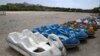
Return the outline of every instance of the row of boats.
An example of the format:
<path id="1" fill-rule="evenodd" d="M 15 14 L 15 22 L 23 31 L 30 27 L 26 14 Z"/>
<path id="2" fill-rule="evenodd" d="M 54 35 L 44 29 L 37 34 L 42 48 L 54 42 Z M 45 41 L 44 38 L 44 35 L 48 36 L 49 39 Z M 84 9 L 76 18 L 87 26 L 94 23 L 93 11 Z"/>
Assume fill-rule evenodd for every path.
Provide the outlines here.
<path id="1" fill-rule="evenodd" d="M 95 35 L 95 31 L 97 31 L 100 27 L 100 16 L 91 16 L 87 18 L 79 19 L 75 20 L 66 22 L 67 23 L 59 24 L 55 24 L 43 26 L 38 27 L 34 28 L 31 30 L 25 29 L 21 32 L 15 32 L 9 33 L 8 37 L 6 39 L 9 45 L 10 46 L 22 54 L 26 56 L 67 56 L 66 48 L 70 48 L 77 47 L 80 43 L 81 40 L 86 40 L 86 39 Z"/>

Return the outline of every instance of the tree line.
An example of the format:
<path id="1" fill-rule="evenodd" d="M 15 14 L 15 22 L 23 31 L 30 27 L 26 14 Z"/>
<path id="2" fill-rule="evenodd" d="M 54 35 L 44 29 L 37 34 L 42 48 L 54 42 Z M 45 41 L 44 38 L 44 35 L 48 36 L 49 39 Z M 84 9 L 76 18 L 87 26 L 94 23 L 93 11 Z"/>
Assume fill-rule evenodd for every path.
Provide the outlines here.
<path id="1" fill-rule="evenodd" d="M 88 9 L 90 10 L 86 9 L 86 10 L 75 8 L 65 8 L 55 7 L 51 7 L 39 5 L 37 3 L 37 5 L 25 3 L 8 3 L 5 5 L 0 5 L 0 11 L 59 11 L 72 12 L 86 12 L 99 13 L 100 11 L 100 7 L 97 7 L 93 9 Z"/>

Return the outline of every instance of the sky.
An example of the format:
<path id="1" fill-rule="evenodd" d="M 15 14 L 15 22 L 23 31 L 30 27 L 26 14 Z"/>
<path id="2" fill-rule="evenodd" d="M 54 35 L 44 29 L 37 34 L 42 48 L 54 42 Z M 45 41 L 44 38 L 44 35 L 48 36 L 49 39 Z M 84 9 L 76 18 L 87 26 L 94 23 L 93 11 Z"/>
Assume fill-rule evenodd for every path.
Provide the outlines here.
<path id="1" fill-rule="evenodd" d="M 100 2 L 100 0 L 0 0 L 0 4 L 13 3 L 21 3 L 26 2 L 32 4 L 39 4 L 44 6 L 57 7 L 71 8 L 76 8 L 87 9 L 91 9 L 95 7 L 99 6 Z"/>

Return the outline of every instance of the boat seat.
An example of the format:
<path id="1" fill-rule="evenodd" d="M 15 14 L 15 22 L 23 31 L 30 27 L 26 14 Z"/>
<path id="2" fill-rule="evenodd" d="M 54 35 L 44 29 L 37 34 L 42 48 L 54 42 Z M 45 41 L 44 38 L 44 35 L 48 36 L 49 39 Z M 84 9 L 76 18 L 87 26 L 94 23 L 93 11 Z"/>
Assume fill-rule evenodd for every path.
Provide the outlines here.
<path id="1" fill-rule="evenodd" d="M 26 36 L 22 39 L 21 44 L 25 49 L 27 49 L 32 52 L 39 48 L 37 44 L 30 39 L 32 38 L 29 38 Z"/>
<path id="2" fill-rule="evenodd" d="M 7 40 L 9 40 L 13 42 L 14 43 L 18 43 L 21 39 L 22 35 L 21 34 L 17 32 L 12 32 L 14 33 L 10 33 L 8 36 Z"/>
<path id="3" fill-rule="evenodd" d="M 29 30 L 28 29 L 24 29 L 22 32 L 22 35 L 25 36 L 33 37 L 33 33 Z"/>
<path id="4" fill-rule="evenodd" d="M 35 39 L 37 44 L 42 43 L 48 43 L 48 39 L 38 32 L 36 33 L 34 33 L 34 39 Z"/>
<path id="5" fill-rule="evenodd" d="M 22 34 L 25 36 L 29 36 L 30 37 L 38 44 L 42 42 L 43 44 L 43 42 L 46 43 L 48 42 L 48 39 L 38 32 L 34 33 L 33 34 L 30 30 L 26 29 L 22 31 Z"/>

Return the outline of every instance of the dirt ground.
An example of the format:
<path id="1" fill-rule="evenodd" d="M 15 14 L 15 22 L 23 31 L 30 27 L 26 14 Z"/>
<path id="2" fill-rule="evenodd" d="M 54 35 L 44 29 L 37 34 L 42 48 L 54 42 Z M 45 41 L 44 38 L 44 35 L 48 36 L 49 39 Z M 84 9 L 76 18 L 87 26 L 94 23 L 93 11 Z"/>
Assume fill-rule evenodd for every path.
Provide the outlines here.
<path id="1" fill-rule="evenodd" d="M 6 12 L 6 15 L 0 15 L 0 56 L 23 56 L 17 52 L 8 46 L 8 45 L 5 39 L 8 35 L 10 32 L 17 31 L 21 32 L 23 29 L 30 29 L 30 30 L 34 27 L 38 27 L 42 25 L 55 24 L 57 23 L 60 24 L 64 22 L 66 22 L 70 20 L 73 20 L 86 17 L 90 16 L 92 14 L 86 13 L 75 13 L 69 12 L 71 13 L 67 12 L 55 12 L 39 11 L 27 11 L 29 12 L 21 11 L 23 12 L 17 11 L 18 12 L 14 11 L 12 12 Z M 100 56 L 100 37 L 99 33 L 100 35 L 100 30 L 99 30 L 97 31 L 96 32 L 95 37 L 87 38 L 87 41 L 82 41 L 80 45 L 79 46 L 79 47 L 71 49 L 66 50 L 68 51 L 68 56 Z"/>

